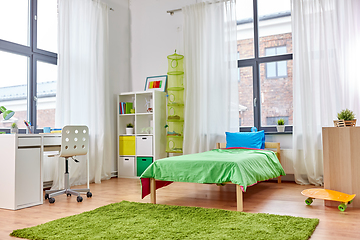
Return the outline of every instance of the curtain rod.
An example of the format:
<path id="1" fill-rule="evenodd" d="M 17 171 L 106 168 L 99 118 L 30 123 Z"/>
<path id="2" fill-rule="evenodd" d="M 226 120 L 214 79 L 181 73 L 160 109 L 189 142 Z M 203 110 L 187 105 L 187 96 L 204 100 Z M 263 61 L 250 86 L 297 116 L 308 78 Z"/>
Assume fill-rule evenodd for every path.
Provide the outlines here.
<path id="1" fill-rule="evenodd" d="M 175 12 L 182 11 L 182 9 L 173 9 L 175 10 L 170 10 L 166 12 L 169 13 L 171 15 L 175 14 L 173 13 Z"/>
<path id="2" fill-rule="evenodd" d="M 109 8 L 110 11 L 116 11 L 112 8 Z M 57 13 L 59 13 L 59 10 L 57 6 Z"/>
<path id="3" fill-rule="evenodd" d="M 175 9 L 173 10 L 168 10 L 167 13 L 170 13 L 168 14 L 173 15 L 175 12 L 182 11 L 182 9 Z M 209 4 L 218 3 L 223 2 L 221 1 L 217 1 L 213 2 L 209 2 Z M 223 1 L 226 2 L 230 0 L 228 0 Z M 197 4 L 197 1 L 196 2 Z"/>

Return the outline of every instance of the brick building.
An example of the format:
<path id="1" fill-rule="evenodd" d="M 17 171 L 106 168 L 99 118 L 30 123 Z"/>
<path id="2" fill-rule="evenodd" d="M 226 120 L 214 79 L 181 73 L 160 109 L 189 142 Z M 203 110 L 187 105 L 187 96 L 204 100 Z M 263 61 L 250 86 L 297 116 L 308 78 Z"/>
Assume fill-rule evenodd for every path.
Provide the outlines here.
<path id="1" fill-rule="evenodd" d="M 277 119 L 283 118 L 285 121 L 285 125 L 292 125 L 293 121 L 293 97 L 292 60 L 279 62 L 263 63 L 259 65 L 260 77 L 260 101 L 256 102 L 261 105 L 261 126 L 267 126 L 276 125 Z M 264 35 L 259 37 L 259 57 L 279 55 L 285 53 L 292 53 L 291 13 L 280 13 L 275 16 L 264 16 L 259 18 L 259 32 Z M 239 69 L 239 105 L 240 103 L 239 120 L 240 126 L 254 126 L 253 99 L 253 70 L 250 65 L 249 67 L 243 67 Z M 252 31 L 251 27 L 252 21 L 247 20 L 238 22 L 238 49 L 239 59 L 245 59 L 254 58 L 254 50 L 253 35 L 248 33 L 249 29 Z"/>
<path id="2" fill-rule="evenodd" d="M 0 87 L 0 106 L 3 105 L 8 109 L 15 111 L 15 114 L 13 118 L 7 121 L 0 121 L 0 128 L 10 128 L 13 121 L 17 122 L 19 128 L 26 128 L 23 122 L 24 120 L 28 121 L 27 114 L 27 85 L 15 85 L 17 86 Z M 55 127 L 55 116 L 56 94 L 56 81 L 50 81 L 48 82 L 42 82 L 37 85 L 38 90 L 37 97 L 37 128 L 50 127 Z"/>

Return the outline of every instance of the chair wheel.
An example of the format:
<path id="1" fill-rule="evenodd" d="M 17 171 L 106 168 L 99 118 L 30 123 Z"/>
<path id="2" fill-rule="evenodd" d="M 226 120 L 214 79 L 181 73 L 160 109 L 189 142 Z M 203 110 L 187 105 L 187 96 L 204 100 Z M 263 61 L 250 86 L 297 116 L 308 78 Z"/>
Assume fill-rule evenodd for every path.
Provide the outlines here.
<path id="1" fill-rule="evenodd" d="M 51 197 L 50 199 L 49 197 L 49 203 L 54 203 L 55 202 L 55 198 Z"/>
<path id="2" fill-rule="evenodd" d="M 47 192 L 45 195 L 45 200 L 47 200 L 49 198 L 49 194 Z"/>
<path id="3" fill-rule="evenodd" d="M 80 196 L 77 197 L 77 202 L 82 202 L 83 198 Z"/>
<path id="4" fill-rule="evenodd" d="M 71 193 L 67 193 L 67 197 L 71 196 Z"/>
<path id="5" fill-rule="evenodd" d="M 92 197 L 92 193 L 91 192 L 87 192 L 87 197 L 90 198 Z"/>

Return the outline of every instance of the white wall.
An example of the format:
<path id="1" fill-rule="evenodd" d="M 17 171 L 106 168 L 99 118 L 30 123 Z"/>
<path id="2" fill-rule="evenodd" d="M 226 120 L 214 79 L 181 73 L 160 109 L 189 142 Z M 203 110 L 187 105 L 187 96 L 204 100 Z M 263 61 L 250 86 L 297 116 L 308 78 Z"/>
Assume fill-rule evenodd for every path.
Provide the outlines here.
<path id="1" fill-rule="evenodd" d="M 281 147 L 281 149 L 292 149 L 292 134 L 266 134 L 265 137 L 265 141 L 268 142 L 279 142 Z"/>
<path id="2" fill-rule="evenodd" d="M 172 17 L 167 11 L 181 8 L 187 5 L 196 3 L 196 0 L 130 0 L 131 24 L 131 69 L 132 91 L 144 91 L 145 80 L 147 76 L 161 75 L 167 73 L 167 56 L 173 53 L 175 48 L 179 54 L 183 54 L 183 31 L 182 27 L 183 21 L 183 16 L 182 11 L 175 12 Z M 287 149 L 292 148 L 292 135 L 285 134 L 279 135 L 266 135 L 266 141 L 273 141 L 280 142 L 282 148 Z"/>
<path id="3" fill-rule="evenodd" d="M 183 55 L 183 34 L 182 29 L 183 19 L 183 15 L 181 11 L 177 12 L 172 16 L 166 12 L 170 10 L 178 9 L 190 4 L 196 3 L 196 0 L 130 0 L 131 24 L 131 69 L 132 91 L 143 91 L 145 85 L 146 77 L 151 76 L 163 75 L 167 74 L 167 56 L 173 54 L 176 48 L 178 53 Z"/>
<path id="4" fill-rule="evenodd" d="M 116 165 L 117 153 L 117 132 L 116 128 L 117 114 L 117 95 L 121 92 L 131 91 L 130 72 L 130 21 L 129 0 L 103 0 L 109 7 L 114 9 L 114 11 L 109 11 L 109 63 L 110 91 L 109 100 L 111 112 L 112 113 L 109 117 L 111 121 L 112 131 L 112 143 L 108 143 L 112 145 L 114 159 L 113 160 L 113 171 L 117 171 Z"/>

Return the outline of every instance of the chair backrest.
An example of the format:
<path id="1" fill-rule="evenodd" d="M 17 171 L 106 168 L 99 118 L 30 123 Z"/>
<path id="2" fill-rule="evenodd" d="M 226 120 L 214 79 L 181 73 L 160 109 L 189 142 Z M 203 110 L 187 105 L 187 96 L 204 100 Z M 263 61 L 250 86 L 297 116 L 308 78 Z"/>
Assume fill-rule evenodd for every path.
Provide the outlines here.
<path id="1" fill-rule="evenodd" d="M 67 125 L 69 126 L 65 126 L 62 130 L 62 142 L 61 146 L 60 157 L 66 157 L 82 155 L 86 155 L 88 151 L 89 135 L 89 131 L 87 126 L 83 126 Z"/>

